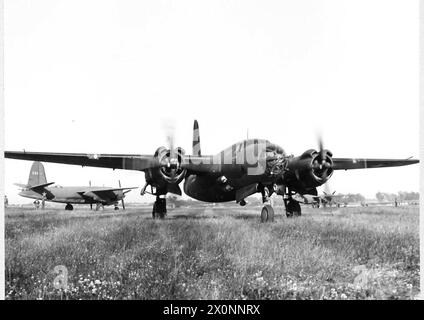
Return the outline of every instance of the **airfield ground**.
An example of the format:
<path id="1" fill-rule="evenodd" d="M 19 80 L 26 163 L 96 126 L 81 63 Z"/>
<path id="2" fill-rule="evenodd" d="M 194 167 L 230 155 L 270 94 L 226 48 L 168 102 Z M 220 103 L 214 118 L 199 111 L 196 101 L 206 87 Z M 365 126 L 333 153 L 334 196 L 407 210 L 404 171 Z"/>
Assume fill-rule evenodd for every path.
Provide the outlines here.
<path id="1" fill-rule="evenodd" d="M 130 208 L 125 211 L 114 211 L 112 207 L 98 212 L 78 208 L 71 212 L 58 209 L 35 210 L 28 208 L 6 208 L 6 299 L 413 299 L 419 291 L 419 207 L 332 208 L 324 210 L 305 207 L 301 218 L 286 219 L 281 208 L 276 209 L 275 223 L 260 223 L 260 207 L 246 207 L 194 207 L 169 210 L 167 219 L 160 221 L 152 220 L 150 207 Z M 67 267 L 67 290 L 55 289 L 53 282 L 58 276 L 53 269 L 60 265 Z"/>

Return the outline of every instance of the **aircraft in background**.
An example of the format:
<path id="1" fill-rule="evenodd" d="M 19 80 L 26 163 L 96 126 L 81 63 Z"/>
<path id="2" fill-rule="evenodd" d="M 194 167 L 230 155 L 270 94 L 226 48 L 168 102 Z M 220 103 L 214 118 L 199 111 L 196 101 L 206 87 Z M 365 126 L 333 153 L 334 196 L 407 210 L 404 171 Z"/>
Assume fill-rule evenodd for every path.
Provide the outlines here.
<path id="1" fill-rule="evenodd" d="M 419 163 L 414 159 L 378 159 L 334 158 L 332 152 L 324 148 L 320 139 L 318 150 L 310 149 L 298 156 L 289 155 L 279 146 L 264 139 L 249 139 L 233 144 L 216 155 L 201 155 L 198 121 L 194 120 L 193 133 L 193 155 L 187 155 L 181 147 L 174 148 L 172 135 L 168 138 L 169 147 L 160 147 L 151 155 L 129 154 L 96 154 L 5 151 L 5 158 L 41 161 L 76 165 L 140 171 L 144 171 L 146 182 L 140 194 L 150 193 L 156 197 L 152 213 L 155 218 L 163 218 L 166 214 L 166 193 L 182 194 L 179 184 L 184 180 L 184 190 L 187 195 L 198 200 L 208 202 L 220 202 L 235 201 L 242 206 L 246 204 L 245 198 L 256 193 L 261 193 L 263 205 L 261 213 L 261 221 L 274 221 L 274 211 L 269 197 L 274 193 L 283 197 L 287 217 L 301 216 L 301 206 L 293 197 L 296 193 L 317 195 L 317 187 L 327 182 L 335 170 L 344 170 L 401 166 Z"/>
<path id="2" fill-rule="evenodd" d="M 64 187 L 56 185 L 52 186 L 55 182 L 47 182 L 45 171 L 43 163 L 35 161 L 32 165 L 29 176 L 27 185 L 15 183 L 22 189 L 19 194 L 20 196 L 37 200 L 42 202 L 42 208 L 44 208 L 44 202 L 47 201 L 53 202 L 66 203 L 65 210 L 73 210 L 72 204 L 90 204 L 90 208 L 94 204 L 96 204 L 96 211 L 100 206 L 109 205 L 115 205 L 115 210 L 119 210 L 118 203 L 121 200 L 122 208 L 125 210 L 124 198 L 126 193 L 136 188 L 119 188 L 83 186 L 79 187 L 73 186 Z"/>
<path id="3" fill-rule="evenodd" d="M 299 199 L 298 201 L 310 205 L 314 208 L 338 206 L 337 207 L 348 205 L 346 201 L 342 201 L 345 196 L 341 194 L 336 195 L 336 191 L 331 192 L 328 182 L 324 184 L 324 189 L 321 194 L 317 195 L 303 194 L 305 195 L 296 195 Z"/>
<path id="4" fill-rule="evenodd" d="M 299 195 L 299 202 L 303 202 L 304 204 L 308 204 L 312 205 L 313 208 L 317 208 L 329 206 L 330 207 L 335 206 L 339 207 L 343 205 L 344 207 L 346 204 L 346 202 L 343 202 L 342 199 L 345 195 L 337 195 L 336 196 L 335 191 L 332 193 L 327 193 L 323 190 L 323 194 L 317 195 L 308 195 L 310 194 Z"/>

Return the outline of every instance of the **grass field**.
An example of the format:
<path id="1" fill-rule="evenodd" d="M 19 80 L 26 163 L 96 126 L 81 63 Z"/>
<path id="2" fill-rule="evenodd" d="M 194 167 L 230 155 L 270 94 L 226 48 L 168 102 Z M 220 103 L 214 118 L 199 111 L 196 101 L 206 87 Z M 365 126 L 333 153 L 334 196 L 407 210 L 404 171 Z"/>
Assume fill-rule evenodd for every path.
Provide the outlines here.
<path id="1" fill-rule="evenodd" d="M 288 219 L 282 216 L 282 209 L 278 207 L 275 223 L 262 224 L 259 218 L 260 208 L 245 207 L 195 208 L 169 210 L 167 219 L 162 221 L 151 220 L 151 209 L 143 208 L 116 212 L 111 209 L 98 212 L 79 209 L 69 212 L 58 210 L 35 211 L 31 209 L 6 208 L 6 299 L 413 299 L 419 291 L 419 207 L 340 208 L 324 211 L 305 207 L 303 217 Z M 59 275 L 53 270 L 57 266 L 65 266 L 67 270 L 67 290 L 55 288 L 54 281 Z"/>

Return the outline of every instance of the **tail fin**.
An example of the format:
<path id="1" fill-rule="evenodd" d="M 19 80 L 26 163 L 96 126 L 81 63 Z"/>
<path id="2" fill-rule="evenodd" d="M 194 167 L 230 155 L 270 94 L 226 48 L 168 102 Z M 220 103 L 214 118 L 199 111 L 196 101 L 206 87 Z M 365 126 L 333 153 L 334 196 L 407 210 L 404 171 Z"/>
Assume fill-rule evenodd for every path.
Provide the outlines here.
<path id="1" fill-rule="evenodd" d="M 45 172 L 43 164 L 40 162 L 33 162 L 30 172 L 28 182 L 28 186 L 32 187 L 33 186 L 42 185 L 47 183 L 46 175 Z"/>
<path id="2" fill-rule="evenodd" d="M 196 156 L 201 156 L 200 139 L 199 127 L 198 122 L 197 120 L 194 120 L 193 131 L 193 143 L 192 141 L 193 155 Z"/>

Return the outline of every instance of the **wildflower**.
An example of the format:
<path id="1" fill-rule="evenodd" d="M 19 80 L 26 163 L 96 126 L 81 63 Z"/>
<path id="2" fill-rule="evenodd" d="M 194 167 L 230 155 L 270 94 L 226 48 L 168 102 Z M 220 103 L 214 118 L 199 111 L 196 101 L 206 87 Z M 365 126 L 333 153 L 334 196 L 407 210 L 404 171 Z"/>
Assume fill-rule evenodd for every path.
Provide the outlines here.
<path id="1" fill-rule="evenodd" d="M 347 297 L 346 294 L 342 293 L 344 294 L 341 294 L 340 298 L 344 300 L 348 298 Z"/>
<path id="2" fill-rule="evenodd" d="M 99 280 L 95 280 L 94 284 L 95 283 L 96 285 L 100 285 L 103 283 Z"/>

